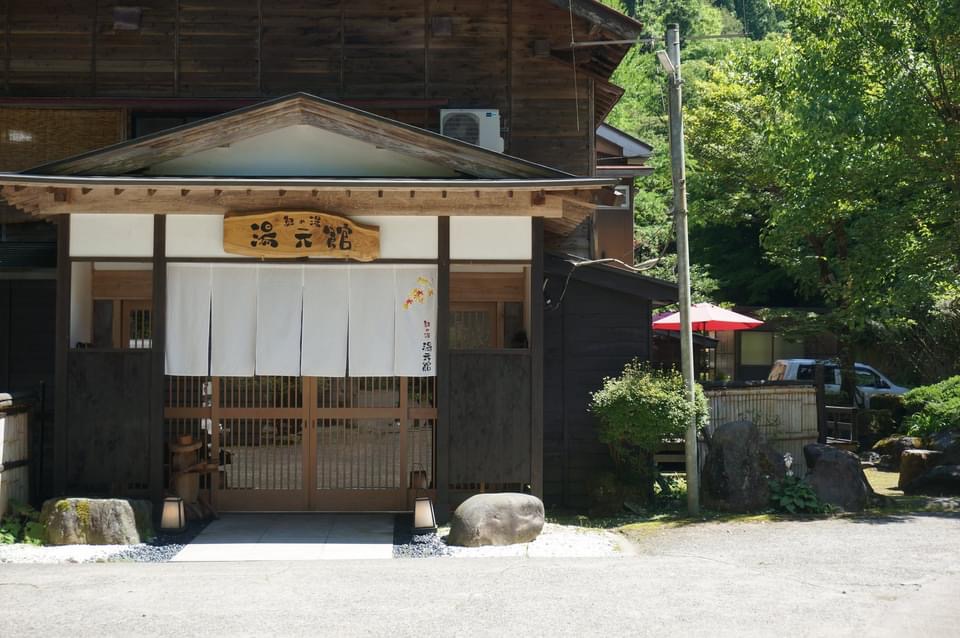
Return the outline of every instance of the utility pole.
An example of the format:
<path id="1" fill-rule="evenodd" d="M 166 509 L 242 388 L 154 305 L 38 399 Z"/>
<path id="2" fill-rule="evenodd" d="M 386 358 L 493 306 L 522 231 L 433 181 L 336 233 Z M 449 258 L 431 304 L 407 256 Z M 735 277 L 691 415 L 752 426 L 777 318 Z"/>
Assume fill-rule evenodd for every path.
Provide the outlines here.
<path id="1" fill-rule="evenodd" d="M 666 34 L 666 51 L 658 51 L 657 56 L 669 79 L 669 107 L 670 149 L 674 198 L 674 218 L 677 247 L 680 327 L 681 369 L 689 402 L 694 403 L 696 399 L 695 390 L 692 330 L 690 319 L 690 280 L 684 139 L 682 115 L 681 85 L 680 40 L 678 24 L 669 24 Z M 687 478 L 687 501 L 689 514 L 696 515 L 700 512 L 698 446 L 696 420 L 692 417 L 685 434 L 685 459 Z"/>

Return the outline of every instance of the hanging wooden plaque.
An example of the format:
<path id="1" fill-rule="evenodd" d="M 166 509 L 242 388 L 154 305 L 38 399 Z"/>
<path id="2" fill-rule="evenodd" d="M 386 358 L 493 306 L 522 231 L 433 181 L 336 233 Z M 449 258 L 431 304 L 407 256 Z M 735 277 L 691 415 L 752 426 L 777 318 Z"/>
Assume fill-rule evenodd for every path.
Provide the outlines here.
<path id="1" fill-rule="evenodd" d="M 345 258 L 360 261 L 371 261 L 379 257 L 379 227 L 360 224 L 340 216 L 316 212 L 294 211 L 228 215 L 224 219 L 223 249 L 227 253 L 268 258 L 322 257 L 333 258 Z"/>

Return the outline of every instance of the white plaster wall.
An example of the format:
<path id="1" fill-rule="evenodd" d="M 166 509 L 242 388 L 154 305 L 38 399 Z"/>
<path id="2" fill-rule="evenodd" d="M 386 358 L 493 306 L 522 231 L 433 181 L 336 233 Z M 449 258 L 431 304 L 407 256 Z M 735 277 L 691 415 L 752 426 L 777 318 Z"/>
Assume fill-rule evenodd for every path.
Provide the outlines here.
<path id="1" fill-rule="evenodd" d="M 437 257 L 438 225 L 436 217 L 404 216 L 358 216 L 350 218 L 356 222 L 380 227 L 380 237 L 381 259 L 433 259 Z M 209 258 L 242 257 L 223 252 L 223 215 L 168 215 L 167 220 L 167 256 L 173 258 Z"/>
<path id="2" fill-rule="evenodd" d="M 153 175 L 178 176 L 281 176 L 406 177 L 453 177 L 457 174 L 448 167 L 423 160 L 415 156 L 403 154 L 310 125 L 300 124 L 281 128 L 224 146 L 202 151 L 151 166 L 146 173 Z"/>
<path id="3" fill-rule="evenodd" d="M 450 220 L 450 259 L 530 259 L 532 248 L 532 219 L 528 217 L 511 217 L 489 216 L 478 217 L 452 216 Z"/>
<path id="4" fill-rule="evenodd" d="M 70 216 L 70 256 L 75 257 L 152 257 L 153 247 L 153 216 L 138 214 L 75 214 Z"/>
<path id="5" fill-rule="evenodd" d="M 92 318 L 93 314 L 92 295 L 92 262 L 74 262 L 72 265 L 71 284 L 70 323 L 70 346 L 75 347 L 78 342 L 88 343 L 92 342 Z"/>
<path id="6" fill-rule="evenodd" d="M 384 259 L 435 259 L 438 255 L 438 221 L 436 217 L 413 216 L 356 216 L 350 218 L 359 223 L 377 226 L 380 228 L 380 257 Z"/>
<path id="7" fill-rule="evenodd" d="M 243 256 L 226 253 L 223 249 L 223 215 L 168 215 L 166 219 L 166 253 L 168 257 L 231 258 L 238 258 Z"/>

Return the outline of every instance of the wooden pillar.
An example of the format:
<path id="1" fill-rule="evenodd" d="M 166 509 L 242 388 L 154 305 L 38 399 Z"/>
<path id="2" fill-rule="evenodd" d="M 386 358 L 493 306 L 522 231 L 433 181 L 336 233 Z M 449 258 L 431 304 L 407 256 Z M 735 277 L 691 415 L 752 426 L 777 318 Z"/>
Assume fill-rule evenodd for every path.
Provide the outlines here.
<path id="1" fill-rule="evenodd" d="M 530 335 L 529 339 L 531 363 L 531 416 L 530 427 L 531 441 L 530 445 L 531 463 L 531 490 L 534 495 L 543 498 L 544 433 L 543 412 L 543 401 L 544 379 L 543 375 L 544 357 L 544 313 L 543 292 L 544 270 L 544 219 L 535 216 L 532 220 L 532 242 L 530 288 Z"/>
<path id="2" fill-rule="evenodd" d="M 441 522 L 445 522 L 449 516 L 449 463 L 450 401 L 450 391 L 449 374 L 450 369 L 449 348 L 450 249 L 450 217 L 438 217 L 438 259 L 436 344 L 437 348 L 436 369 L 436 398 L 438 415 L 435 438 L 435 487 L 437 491 L 437 500 L 436 515 Z"/>
<path id="3" fill-rule="evenodd" d="M 815 367 L 815 378 L 817 413 L 818 435 L 818 443 L 826 444 L 827 436 L 827 419 L 825 403 L 825 371 L 823 363 L 817 363 Z"/>
<path id="4" fill-rule="evenodd" d="M 67 387 L 70 340 L 71 284 L 72 270 L 69 251 L 70 219 L 69 215 L 62 215 L 57 218 L 57 274 L 56 307 L 55 381 L 53 451 L 53 496 L 66 496 L 67 485 L 68 439 L 67 435 L 68 421 L 68 391 Z"/>
<path id="5" fill-rule="evenodd" d="M 153 263 L 152 280 L 151 347 L 150 421 L 149 439 L 147 447 L 149 458 L 149 492 L 156 508 L 160 507 L 164 493 L 163 475 L 164 453 L 165 354 L 166 284 L 166 215 L 154 215 Z"/>

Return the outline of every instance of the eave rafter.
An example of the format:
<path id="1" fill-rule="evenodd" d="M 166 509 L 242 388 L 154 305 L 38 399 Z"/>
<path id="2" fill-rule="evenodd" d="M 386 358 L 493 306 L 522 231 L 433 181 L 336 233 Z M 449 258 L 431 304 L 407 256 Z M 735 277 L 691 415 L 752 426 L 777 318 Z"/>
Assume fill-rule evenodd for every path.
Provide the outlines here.
<path id="1" fill-rule="evenodd" d="M 128 183 L 118 179 L 100 183 L 90 180 L 47 181 L 43 183 L 19 182 L 6 178 L 0 186 L 0 196 L 18 209 L 37 217 L 84 213 L 209 214 L 232 214 L 270 210 L 314 210 L 344 215 L 483 216 L 520 216 L 543 217 L 552 232 L 569 232 L 599 205 L 611 205 L 617 198 L 612 188 L 602 180 L 580 180 L 587 183 L 567 188 L 546 184 L 512 182 L 499 188 L 489 182 L 433 185 L 335 184 L 237 185 L 168 180 L 138 180 Z"/>

